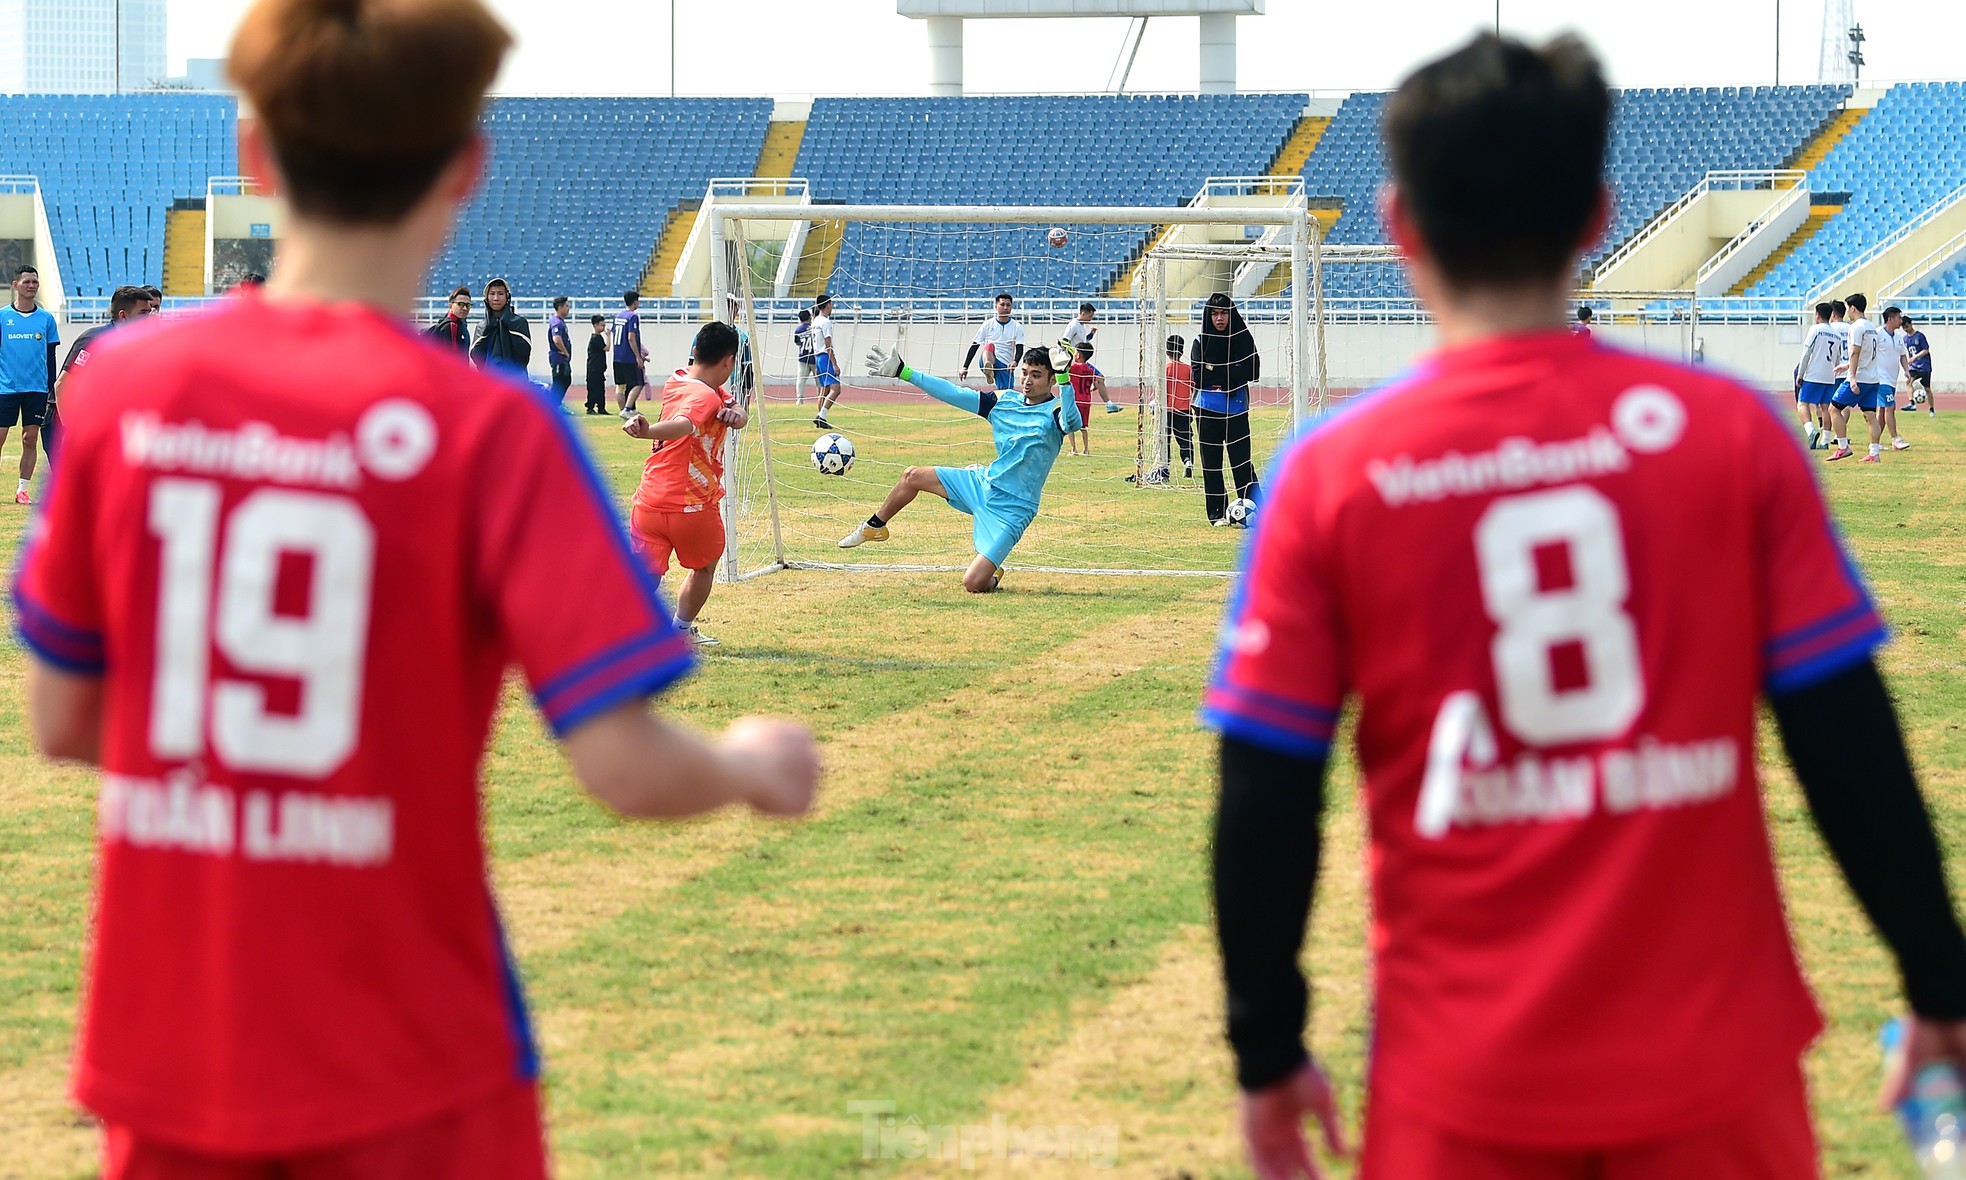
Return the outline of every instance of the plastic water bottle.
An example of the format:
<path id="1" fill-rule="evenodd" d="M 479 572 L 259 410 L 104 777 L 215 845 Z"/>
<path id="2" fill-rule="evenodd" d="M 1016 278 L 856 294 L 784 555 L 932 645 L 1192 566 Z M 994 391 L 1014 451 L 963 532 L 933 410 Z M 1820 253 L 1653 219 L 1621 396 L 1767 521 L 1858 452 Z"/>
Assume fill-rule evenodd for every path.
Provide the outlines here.
<path id="1" fill-rule="evenodd" d="M 1966 1180 L 1966 1087 L 1957 1068 L 1949 1062 L 1936 1062 L 1923 1067 L 1912 1080 L 1910 1094 L 1895 1108 L 1926 1180 Z M 1903 1051 L 1904 1029 L 1901 1020 L 1894 1019 L 1883 1028 L 1879 1040 L 1888 1059 Z"/>

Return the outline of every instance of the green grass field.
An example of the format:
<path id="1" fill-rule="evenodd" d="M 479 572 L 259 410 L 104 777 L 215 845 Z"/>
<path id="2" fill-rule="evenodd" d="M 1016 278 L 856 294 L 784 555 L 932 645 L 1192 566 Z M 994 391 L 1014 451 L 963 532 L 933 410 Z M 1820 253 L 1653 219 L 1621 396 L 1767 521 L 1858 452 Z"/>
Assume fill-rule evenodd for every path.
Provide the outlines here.
<path id="1" fill-rule="evenodd" d="M 1163 1177 L 1242 1176 L 1206 898 L 1205 843 L 1211 811 L 1211 742 L 1191 721 L 1227 584 L 1221 579 L 1075 577 L 1013 571 L 1000 596 L 967 597 L 950 574 L 787 572 L 718 590 L 702 622 L 724 641 L 661 707 L 708 727 L 753 710 L 807 718 L 822 736 L 829 772 L 818 814 L 793 826 L 728 815 L 670 827 L 621 823 L 584 798 L 515 687 L 486 769 L 496 882 L 526 977 L 548 1063 L 550 1120 L 561 1177 L 946 1175 L 953 1163 L 864 1158 L 862 1103 L 891 1103 L 895 1123 L 874 1154 L 920 1144 L 912 1128 L 1002 1124 L 1077 1144 L 1080 1158 L 1025 1170 Z M 0 652 L 0 687 L 13 720 L 0 742 L 0 1178 L 91 1176 L 95 1137 L 62 1098 L 88 913 L 92 778 L 35 760 L 22 722 L 23 653 L 11 641 Z M 1966 417 L 1908 422 L 1917 449 L 1873 469 L 1846 462 L 1825 471 L 1839 515 L 1898 637 L 1884 660 L 1947 846 L 1966 846 L 1966 674 L 1962 654 Z M 1828 1176 L 1913 1177 L 1891 1122 L 1873 1111 L 1876 1030 L 1896 1002 L 1894 972 L 1823 851 L 1786 771 L 1770 766 L 1768 803 L 1798 942 L 1831 1027 L 1809 1060 Z M 1356 1115 L 1366 1025 L 1364 913 L 1353 767 L 1339 763 L 1327 829 L 1327 865 L 1314 922 L 1315 1038 Z M 580 422 L 624 493 L 641 454 L 603 419 Z M 1096 478 L 1055 479 L 1047 511 L 1067 538 L 1080 498 L 1104 496 Z M 959 548 L 920 555 L 949 563 L 968 556 L 945 521 L 923 525 Z M 1699 504 L 1664 505 L 1698 544 Z M 1181 537 L 1199 546 L 1235 538 L 1189 521 Z M 0 532 L 0 553 L 11 567 L 21 516 Z M 1198 518 L 1192 492 L 1131 493 L 1176 498 Z"/>

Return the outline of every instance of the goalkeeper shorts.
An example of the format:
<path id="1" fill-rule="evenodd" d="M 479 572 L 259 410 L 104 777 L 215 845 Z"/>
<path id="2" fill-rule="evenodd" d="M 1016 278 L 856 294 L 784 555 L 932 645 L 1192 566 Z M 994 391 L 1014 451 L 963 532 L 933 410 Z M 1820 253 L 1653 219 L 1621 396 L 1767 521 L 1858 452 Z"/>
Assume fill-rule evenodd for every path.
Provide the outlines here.
<path id="1" fill-rule="evenodd" d="M 935 473 L 952 507 L 973 517 L 973 537 L 975 550 L 1000 568 L 1034 518 L 1035 510 L 991 494 L 992 489 L 983 472 L 970 468 L 936 467 Z"/>

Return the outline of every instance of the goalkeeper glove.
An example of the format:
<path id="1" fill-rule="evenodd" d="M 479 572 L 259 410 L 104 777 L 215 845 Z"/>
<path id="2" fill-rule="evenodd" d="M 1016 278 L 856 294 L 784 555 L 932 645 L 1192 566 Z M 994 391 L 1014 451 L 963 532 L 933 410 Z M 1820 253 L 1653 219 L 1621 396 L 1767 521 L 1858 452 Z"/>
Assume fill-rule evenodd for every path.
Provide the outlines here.
<path id="1" fill-rule="evenodd" d="M 873 345 L 866 354 L 866 371 L 868 376 L 898 378 L 907 367 L 897 347 L 894 351 L 885 350 L 878 345 Z"/>

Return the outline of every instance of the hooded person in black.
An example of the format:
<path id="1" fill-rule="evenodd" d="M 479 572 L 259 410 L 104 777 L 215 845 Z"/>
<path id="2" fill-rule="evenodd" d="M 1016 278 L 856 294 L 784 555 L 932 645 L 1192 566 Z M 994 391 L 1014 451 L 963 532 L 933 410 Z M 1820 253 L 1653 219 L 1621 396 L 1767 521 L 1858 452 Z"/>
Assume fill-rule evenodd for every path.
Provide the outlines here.
<path id="1" fill-rule="evenodd" d="M 498 366 L 512 371 L 524 378 L 529 364 L 532 345 L 529 322 L 517 314 L 512 306 L 509 287 L 502 278 L 495 278 L 486 285 L 483 295 L 487 315 L 477 340 L 470 350 L 471 360 L 481 367 Z"/>
<path id="2" fill-rule="evenodd" d="M 1225 450 L 1238 498 L 1256 500 L 1259 489 L 1252 459 L 1248 408 L 1249 386 L 1260 377 L 1260 358 L 1251 334 L 1230 296 L 1218 293 L 1207 298 L 1202 325 L 1191 349 L 1194 419 L 1203 470 L 1206 515 L 1212 524 L 1224 524 L 1228 501 L 1223 478 L 1223 454 Z"/>

